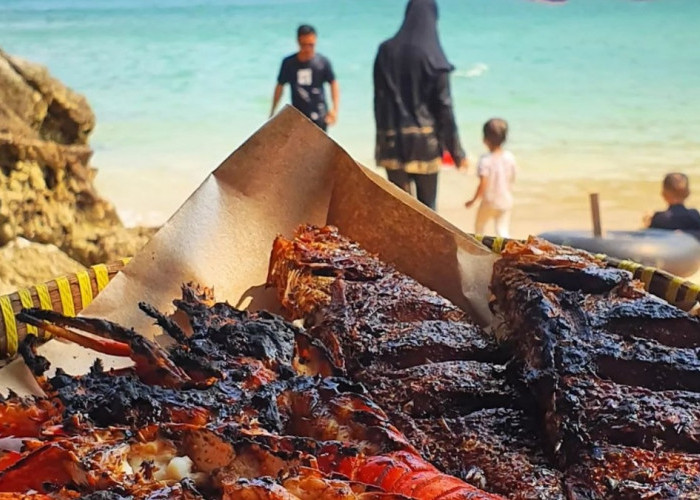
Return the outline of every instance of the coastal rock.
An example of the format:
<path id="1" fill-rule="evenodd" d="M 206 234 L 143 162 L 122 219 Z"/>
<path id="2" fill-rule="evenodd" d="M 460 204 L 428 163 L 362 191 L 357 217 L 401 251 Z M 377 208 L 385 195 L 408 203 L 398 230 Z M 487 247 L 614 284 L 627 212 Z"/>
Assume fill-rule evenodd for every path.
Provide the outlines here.
<path id="1" fill-rule="evenodd" d="M 92 152 L 87 140 L 95 125 L 95 117 L 86 99 L 52 77 L 44 67 L 10 56 L 0 50 L 0 246 L 20 237 L 43 244 L 52 244 L 83 265 L 90 265 L 132 255 L 142 247 L 155 230 L 147 228 L 124 228 L 113 205 L 99 196 L 93 184 L 96 171 L 90 164 Z"/>
<path id="2" fill-rule="evenodd" d="M 21 288 L 26 288 L 53 278 L 77 272 L 86 268 L 68 256 L 53 245 L 43 245 L 19 238 L 0 248 L 0 294 L 6 294 L 11 293 Z"/>
<path id="3" fill-rule="evenodd" d="M 50 76 L 46 68 L 8 55 L 0 49 L 0 111 L 0 116 L 8 115 L 8 123 L 0 123 L 0 132 L 21 133 L 22 135 L 63 144 L 87 144 L 88 137 L 95 125 L 95 117 L 86 99 L 65 86 L 61 82 Z M 26 126 L 31 130 L 31 135 L 27 133 Z"/>
<path id="4" fill-rule="evenodd" d="M 129 228 L 117 226 L 104 230 L 91 230 L 89 226 L 77 227 L 66 248 L 66 253 L 76 260 L 82 263 L 107 263 L 112 262 L 120 258 L 133 256 L 141 249 L 154 233 L 156 229 L 140 227 Z"/>

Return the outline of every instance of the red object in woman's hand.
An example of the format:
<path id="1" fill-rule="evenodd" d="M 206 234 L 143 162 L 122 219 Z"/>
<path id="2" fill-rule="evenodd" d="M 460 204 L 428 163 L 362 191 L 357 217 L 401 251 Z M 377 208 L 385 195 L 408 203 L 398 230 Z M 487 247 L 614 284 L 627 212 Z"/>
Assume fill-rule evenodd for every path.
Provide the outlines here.
<path id="1" fill-rule="evenodd" d="M 442 155 L 442 164 L 448 166 L 455 166 L 455 163 L 449 151 L 444 151 Z"/>

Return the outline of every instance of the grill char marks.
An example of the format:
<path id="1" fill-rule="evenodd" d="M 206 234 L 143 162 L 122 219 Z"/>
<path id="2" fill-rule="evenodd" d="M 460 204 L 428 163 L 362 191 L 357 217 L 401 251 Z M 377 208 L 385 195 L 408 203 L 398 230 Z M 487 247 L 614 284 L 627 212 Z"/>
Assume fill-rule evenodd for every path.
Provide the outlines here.
<path id="1" fill-rule="evenodd" d="M 569 468 L 566 477 L 567 492 L 572 500 L 635 499 L 655 498 L 662 499 L 700 499 L 700 456 L 679 453 L 657 452 L 641 449 L 607 445 L 595 449 L 589 454 L 582 456 L 576 465 Z"/>
<path id="2" fill-rule="evenodd" d="M 366 391 L 362 386 L 344 378 L 299 374 L 294 370 L 295 352 L 301 349 L 311 351 L 313 343 L 297 328 L 277 316 L 265 312 L 249 313 L 238 310 L 227 304 L 207 301 L 203 290 L 190 285 L 183 287 L 183 299 L 174 301 L 180 310 L 186 312 L 189 323 L 189 335 L 149 306 L 141 306 L 175 337 L 182 338 L 165 355 L 169 361 L 186 370 L 192 381 L 178 388 L 148 384 L 140 379 L 136 370 L 127 369 L 119 372 L 104 371 L 99 360 L 84 376 L 72 376 L 57 367 L 56 374 L 47 379 L 43 375 L 50 364 L 36 352 L 38 338 L 30 335 L 21 345 L 21 353 L 60 412 L 65 425 L 74 426 L 74 417 L 79 416 L 81 426 L 107 427 L 113 425 L 140 427 L 161 422 L 196 425 L 229 423 L 257 427 L 267 432 L 283 432 L 296 425 L 295 421 L 305 411 L 329 409 L 344 405 L 343 418 L 355 419 L 355 406 L 373 414 L 383 415 L 382 411 L 364 395 Z M 371 425 L 377 429 L 386 427 L 390 436 L 396 432 L 383 418 Z M 316 365 L 325 371 L 322 349 L 318 349 Z M 207 367 L 209 378 L 194 375 Z M 304 345 L 297 349 L 295 338 L 305 339 Z M 368 418 L 363 413 L 356 423 L 358 429 L 363 428 L 359 420 Z M 61 317 L 60 321 L 70 324 L 76 319 Z M 308 417 L 313 420 L 322 418 L 315 414 Z M 328 425 L 332 428 L 340 425 L 336 422 Z"/>
<path id="3" fill-rule="evenodd" d="M 700 361 L 697 349 L 668 347 L 653 340 L 631 338 L 627 339 L 617 336 L 608 335 L 597 331 L 588 348 L 598 373 L 602 376 L 623 384 L 644 386 L 654 390 L 681 390 L 700 391 Z"/>
<path id="4" fill-rule="evenodd" d="M 512 498 L 564 499 L 561 475 L 546 463 L 538 449 L 538 429 L 528 421 L 526 433 L 520 427 L 531 404 L 521 398 L 508 380 L 508 371 L 504 366 L 507 355 L 494 339 L 474 324 L 455 306 L 342 237 L 334 228 L 300 227 L 292 241 L 279 237 L 273 245 L 268 280 L 277 289 L 281 302 L 292 319 L 303 319 L 314 337 L 322 341 L 351 378 L 363 382 L 376 402 L 388 411 L 393 422 L 437 466 L 485 488 Z M 454 446 L 456 442 L 474 443 L 458 453 Z M 452 422 L 449 431 L 435 422 Z M 522 476 L 511 469 L 514 459 Z M 478 434 L 483 432 L 489 435 L 479 442 Z"/>
<path id="5" fill-rule="evenodd" d="M 484 408 L 505 407 L 518 403 L 518 393 L 505 380 L 505 366 L 469 361 L 454 361 L 421 365 L 405 369 L 377 374 L 369 370 L 356 374 L 356 378 L 370 387 L 373 397 L 382 407 L 401 409 L 410 416 L 423 418 L 445 416 L 467 413 Z"/>
<path id="6" fill-rule="evenodd" d="M 561 474 L 550 466 L 541 451 L 541 446 L 537 437 L 537 427 L 528 414 L 521 410 L 508 408 L 491 408 L 452 418 L 415 419 L 415 428 L 406 433 L 412 443 L 421 443 L 424 455 L 448 473 L 465 478 L 484 479 L 501 494 L 505 494 L 514 499 L 558 499 L 563 497 L 561 486 Z"/>
<path id="7" fill-rule="evenodd" d="M 700 416 L 700 321 L 650 295 L 624 271 L 606 268 L 587 253 L 565 250 L 535 240 L 521 246 L 510 244 L 495 267 L 492 285 L 494 311 L 499 319 L 498 345 L 447 302 L 340 237 L 332 228 L 301 228 L 293 241 L 279 239 L 275 242 L 268 281 L 277 287 L 282 303 L 294 318 L 303 318 L 315 338 L 321 340 L 350 377 L 365 384 L 376 401 L 386 408 L 393 423 L 438 467 L 510 498 L 575 499 L 699 498 Z"/>
<path id="8" fill-rule="evenodd" d="M 695 348 L 700 347 L 700 320 L 669 304 L 652 295 L 646 294 L 640 297 L 631 299 L 624 296 L 610 296 L 606 302 L 602 302 L 595 296 L 585 297 L 582 305 L 594 327 L 625 338 L 644 338 L 657 341 L 661 344 L 673 347 L 688 348 Z"/>
<path id="9" fill-rule="evenodd" d="M 697 319 L 646 294 L 640 284 L 625 271 L 604 268 L 601 263 L 583 252 L 562 249 L 536 239 L 524 244 L 511 243 L 495 266 L 492 284 L 493 306 L 501 325 L 500 336 L 511 348 L 526 382 L 539 405 L 549 439 L 549 451 L 565 469 L 568 496 L 575 499 L 696 498 L 700 481 L 699 439 L 700 435 L 700 366 L 697 347 L 700 343 L 700 328 Z"/>
<path id="10" fill-rule="evenodd" d="M 643 388 L 617 384 L 597 378 L 563 377 L 561 381 L 561 390 L 557 394 L 556 406 L 568 415 L 578 415 L 578 419 L 564 424 L 571 427 L 565 431 L 581 437 L 581 442 L 610 442 L 653 449 L 678 450 L 696 453 L 700 452 L 700 394 L 681 391 L 653 391 Z"/>
<path id="11" fill-rule="evenodd" d="M 376 366 L 383 364 L 389 369 L 401 369 L 428 363 L 461 360 L 472 360 L 490 362 L 498 362 L 507 359 L 493 338 L 486 337 L 480 328 L 472 324 L 464 322 L 453 322 L 442 320 L 428 320 L 405 323 L 396 323 L 379 338 L 369 334 L 368 343 L 359 348 L 352 358 L 346 360 L 351 370 L 356 371 L 369 365 Z M 336 335 L 342 334 L 336 331 Z"/>

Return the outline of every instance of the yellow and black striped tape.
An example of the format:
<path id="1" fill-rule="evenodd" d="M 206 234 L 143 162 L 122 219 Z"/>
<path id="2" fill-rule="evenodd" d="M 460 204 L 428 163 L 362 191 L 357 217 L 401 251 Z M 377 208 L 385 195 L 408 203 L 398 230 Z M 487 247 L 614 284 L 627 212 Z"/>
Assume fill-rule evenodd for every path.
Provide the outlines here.
<path id="1" fill-rule="evenodd" d="M 700 285 L 673 275 L 663 270 L 642 265 L 633 261 L 616 259 L 603 254 L 597 254 L 593 256 L 610 266 L 628 271 L 633 274 L 634 278 L 639 280 L 644 284 L 645 290 L 654 295 L 665 300 L 671 304 L 687 309 L 689 305 L 695 304 L 700 298 Z M 521 243 L 525 241 L 499 237 L 480 235 L 471 235 L 495 253 L 500 253 L 508 242 L 513 241 Z"/>
<path id="2" fill-rule="evenodd" d="M 19 302 L 23 308 L 36 307 L 33 295 L 38 299 L 38 307 L 48 310 L 56 310 L 67 316 L 74 316 L 93 301 L 96 296 L 105 288 L 111 279 L 108 267 L 103 264 L 92 266 L 89 270 L 77 272 L 75 276 L 76 281 L 71 282 L 67 276 L 57 278 L 53 280 L 60 300 L 60 306 L 54 307 L 50 294 L 49 287 L 52 283 L 51 281 L 18 291 Z M 0 296 L 0 312 L 4 325 L 6 356 L 14 356 L 17 352 L 19 341 L 19 329 L 13 308 L 11 295 Z M 79 308 L 73 298 L 73 292 L 76 286 L 81 299 Z M 35 327 L 26 325 L 27 334 L 37 335 L 39 331 Z M 93 275 L 97 284 L 97 289 L 92 288 L 91 275 Z M 121 260 L 122 267 L 130 261 L 129 257 Z"/>
<path id="3" fill-rule="evenodd" d="M 621 260 L 604 256 L 603 260 L 611 266 L 626 270 L 632 273 L 635 278 L 643 282 L 646 290 L 670 303 L 686 309 L 696 303 L 700 298 L 700 285 L 669 273 L 660 269 L 644 266 L 628 260 Z"/>
<path id="4" fill-rule="evenodd" d="M 17 324 L 15 319 L 11 301 L 8 296 L 2 296 L 0 299 L 0 308 L 2 312 L 3 320 L 5 325 L 6 343 L 6 349 L 8 354 L 12 356 L 17 352 L 19 338 L 18 340 Z"/>

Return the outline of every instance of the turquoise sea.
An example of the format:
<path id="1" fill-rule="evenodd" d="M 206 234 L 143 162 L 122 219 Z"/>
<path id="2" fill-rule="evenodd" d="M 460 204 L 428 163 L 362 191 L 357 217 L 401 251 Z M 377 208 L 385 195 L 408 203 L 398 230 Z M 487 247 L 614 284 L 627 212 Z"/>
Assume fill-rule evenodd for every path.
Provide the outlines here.
<path id="1" fill-rule="evenodd" d="M 139 193 L 132 218 L 160 220 L 212 169 L 267 119 L 273 87 L 281 58 L 295 51 L 295 29 L 300 22 L 315 24 L 319 33 L 318 50 L 331 59 L 343 92 L 339 123 L 329 134 L 361 162 L 372 165 L 373 135 L 371 68 L 378 43 L 396 33 L 403 17 L 405 0 L 0 0 L 0 45 L 6 52 L 46 65 L 55 76 L 88 98 L 97 116 L 97 127 L 91 142 L 104 187 L 122 201 L 130 192 Z M 439 0 L 441 37 L 446 53 L 456 67 L 452 83 L 460 131 L 467 150 L 481 154 L 480 125 L 495 114 L 511 122 L 510 146 L 520 160 L 524 178 L 600 178 L 659 179 L 668 170 L 683 170 L 697 178 L 700 168 L 700 0 L 572 0 L 556 4 L 523 0 Z M 139 179 L 156 189 L 138 192 Z"/>

